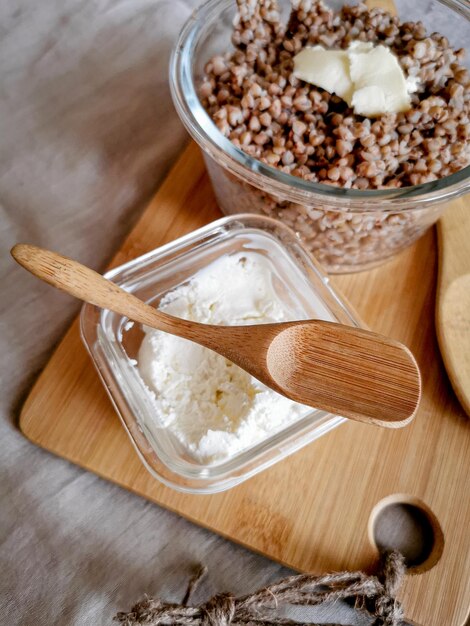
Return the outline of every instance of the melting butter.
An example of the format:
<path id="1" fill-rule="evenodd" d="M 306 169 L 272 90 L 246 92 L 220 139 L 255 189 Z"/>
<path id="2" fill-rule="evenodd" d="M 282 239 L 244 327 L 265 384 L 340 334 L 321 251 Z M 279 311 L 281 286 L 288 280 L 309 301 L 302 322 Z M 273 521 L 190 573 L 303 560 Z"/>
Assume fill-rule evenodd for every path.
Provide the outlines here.
<path id="1" fill-rule="evenodd" d="M 406 78 L 397 58 L 386 46 L 380 45 L 374 47 L 370 42 L 352 42 L 347 50 L 328 50 L 320 46 L 306 47 L 294 57 L 294 75 L 298 78 L 339 96 L 351 106 L 356 114 L 372 117 L 387 113 L 395 113 L 407 111 L 412 107 L 410 94 L 417 90 L 417 82 L 412 78 Z"/>
<path id="2" fill-rule="evenodd" d="M 305 48 L 294 57 L 294 75 L 298 78 L 323 89 L 332 94 L 336 94 L 344 100 L 351 106 L 354 87 L 350 74 L 350 64 L 347 51 L 339 50 L 327 50 L 320 46 Z"/>

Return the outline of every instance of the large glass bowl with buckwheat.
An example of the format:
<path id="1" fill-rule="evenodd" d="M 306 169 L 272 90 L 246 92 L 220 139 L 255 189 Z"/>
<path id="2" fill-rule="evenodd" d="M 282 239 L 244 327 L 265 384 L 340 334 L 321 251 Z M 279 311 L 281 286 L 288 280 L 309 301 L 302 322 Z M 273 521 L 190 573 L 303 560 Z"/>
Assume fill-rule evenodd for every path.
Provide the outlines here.
<path id="1" fill-rule="evenodd" d="M 379 265 L 415 241 L 437 220 L 452 200 L 470 191 L 470 81 L 465 47 L 470 39 L 470 4 L 465 0 L 434 0 L 416 3 L 397 0 L 397 15 L 360 4 L 311 0 L 283 0 L 210 0 L 194 11 L 180 34 L 170 63 L 170 81 L 175 108 L 191 136 L 200 146 L 220 208 L 225 214 L 254 213 L 275 217 L 290 226 L 327 271 L 335 273 L 358 271 Z M 405 75 L 415 77 L 419 84 L 408 111 L 367 118 L 356 115 L 340 98 L 292 76 L 293 56 L 306 45 L 320 45 L 330 49 L 344 48 L 355 40 L 388 46 L 397 58 Z M 399 14 L 406 2 L 406 15 Z"/>

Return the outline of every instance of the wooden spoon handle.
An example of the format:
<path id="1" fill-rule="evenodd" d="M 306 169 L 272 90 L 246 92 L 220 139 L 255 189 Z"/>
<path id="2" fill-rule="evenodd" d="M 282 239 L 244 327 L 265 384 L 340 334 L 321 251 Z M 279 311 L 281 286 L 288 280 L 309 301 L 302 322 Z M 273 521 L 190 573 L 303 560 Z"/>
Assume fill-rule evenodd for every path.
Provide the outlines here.
<path id="1" fill-rule="evenodd" d="M 49 284 L 77 298 L 89 303 L 125 316 L 134 321 L 174 334 L 186 337 L 190 335 L 194 324 L 185 320 L 178 319 L 159 311 L 148 305 L 91 269 L 65 256 L 28 244 L 17 244 L 11 249 L 11 254 L 18 263 L 37 277 Z"/>

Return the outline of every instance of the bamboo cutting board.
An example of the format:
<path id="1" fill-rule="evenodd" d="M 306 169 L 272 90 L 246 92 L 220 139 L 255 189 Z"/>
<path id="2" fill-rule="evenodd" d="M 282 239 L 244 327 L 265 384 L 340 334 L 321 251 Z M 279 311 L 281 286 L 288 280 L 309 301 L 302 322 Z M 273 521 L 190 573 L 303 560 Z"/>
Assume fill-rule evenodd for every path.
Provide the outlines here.
<path id="1" fill-rule="evenodd" d="M 433 315 L 435 294 L 436 255 L 433 231 L 389 263 L 370 272 L 333 278 L 332 282 L 340 288 L 372 330 L 393 336 L 411 347 L 422 369 L 424 388 L 422 405 L 412 425 L 395 431 L 348 422 L 273 467 L 229 491 L 209 496 L 180 494 L 156 482 L 142 466 L 119 421 L 80 340 L 77 321 L 71 327 L 27 399 L 20 418 L 20 428 L 31 441 L 228 538 L 294 568 L 318 573 L 330 570 L 369 568 L 376 562 L 377 552 L 367 533 L 373 508 L 386 497 L 427 506 L 442 528 L 443 538 L 436 529 L 436 545 L 423 573 L 407 576 L 402 596 L 408 618 L 426 626 L 462 626 L 470 603 L 470 500 L 466 483 L 470 472 L 470 425 L 449 386 L 436 346 Z M 220 216 L 199 152 L 193 143 L 185 151 L 112 263 L 120 264 L 196 228 Z"/>

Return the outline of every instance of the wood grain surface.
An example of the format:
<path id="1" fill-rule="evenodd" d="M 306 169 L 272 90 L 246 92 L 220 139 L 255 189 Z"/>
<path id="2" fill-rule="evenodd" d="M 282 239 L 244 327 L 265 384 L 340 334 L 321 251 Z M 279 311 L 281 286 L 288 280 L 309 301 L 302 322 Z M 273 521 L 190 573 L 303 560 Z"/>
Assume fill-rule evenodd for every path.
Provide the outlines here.
<path id="1" fill-rule="evenodd" d="M 439 275 L 436 308 L 436 326 L 439 343 L 447 371 L 455 391 L 468 416 L 470 416 L 470 210 L 463 202 L 455 204 L 441 219 L 438 225 Z"/>
<path id="2" fill-rule="evenodd" d="M 436 263 L 435 235 L 432 229 L 419 241 L 390 262 L 372 271 L 332 279 L 371 328 L 406 343 L 414 352 L 423 374 L 423 398 L 415 421 L 406 428 L 392 431 L 350 422 L 343 425 L 288 458 L 228 492 L 207 496 L 180 494 L 160 484 L 144 469 L 127 437 L 80 340 L 77 321 L 71 327 L 27 399 L 20 418 L 20 427 L 29 439 L 47 449 L 228 538 L 298 570 L 320 572 L 340 569 L 373 568 L 378 554 L 367 532 L 372 511 L 383 498 L 422 504 L 442 527 L 443 537 L 427 564 L 417 570 L 422 572 L 407 577 L 402 596 L 409 619 L 426 626 L 462 626 L 470 603 L 470 500 L 468 492 L 470 425 L 450 386 L 437 349 L 434 326 Z M 191 143 L 178 162 L 113 261 L 116 266 L 221 216 L 197 148 Z"/>

